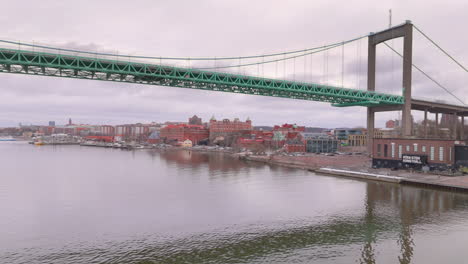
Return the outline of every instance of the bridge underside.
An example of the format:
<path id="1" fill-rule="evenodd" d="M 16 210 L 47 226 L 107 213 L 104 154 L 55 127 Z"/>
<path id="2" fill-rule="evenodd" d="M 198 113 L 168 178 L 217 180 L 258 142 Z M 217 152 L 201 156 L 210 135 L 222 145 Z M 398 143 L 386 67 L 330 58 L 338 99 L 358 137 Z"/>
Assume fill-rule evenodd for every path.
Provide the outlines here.
<path id="1" fill-rule="evenodd" d="M 0 49 L 0 72 L 84 79 L 123 82 L 197 89 L 203 90 L 216 91 L 297 99 L 326 102 L 338 107 L 351 106 L 401 105 L 405 101 L 402 96 L 352 89 L 341 88 L 319 84 L 307 83 L 261 78 L 227 73 L 213 72 L 187 68 L 182 68 L 160 65 L 120 61 L 98 58 L 85 57 L 8 49 Z"/>
<path id="2" fill-rule="evenodd" d="M 441 114 L 455 114 L 458 116 L 468 116 L 468 107 L 459 105 L 450 104 L 442 102 L 424 101 L 425 100 L 411 99 L 411 110 L 427 111 L 428 113 Z M 398 111 L 402 111 L 402 105 L 388 105 L 384 106 L 377 106 L 371 108 L 375 112 Z"/>
<path id="3" fill-rule="evenodd" d="M 432 113 L 455 114 L 458 116 L 468 116 L 468 107 L 466 106 L 455 105 L 442 102 L 435 102 L 413 99 L 412 98 L 411 106 L 412 104 L 412 109 L 416 110 L 425 111 Z"/>

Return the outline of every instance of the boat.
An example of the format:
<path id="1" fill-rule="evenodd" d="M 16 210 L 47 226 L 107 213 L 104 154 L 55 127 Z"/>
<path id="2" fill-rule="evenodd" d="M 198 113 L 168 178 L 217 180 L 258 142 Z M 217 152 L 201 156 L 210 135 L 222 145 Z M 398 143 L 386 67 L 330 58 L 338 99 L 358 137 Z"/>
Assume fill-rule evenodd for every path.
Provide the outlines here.
<path id="1" fill-rule="evenodd" d="M 0 137 L 0 141 L 15 141 L 17 140 L 10 136 L 8 137 Z"/>
<path id="2" fill-rule="evenodd" d="M 80 146 L 98 146 L 96 142 L 92 141 L 87 141 L 80 143 Z"/>
<path id="3" fill-rule="evenodd" d="M 115 143 L 111 146 L 114 148 L 122 148 L 122 144 L 118 143 Z"/>
<path id="4" fill-rule="evenodd" d="M 36 142 L 34 142 L 34 145 L 39 146 L 44 145 L 44 142 L 40 141 Z"/>

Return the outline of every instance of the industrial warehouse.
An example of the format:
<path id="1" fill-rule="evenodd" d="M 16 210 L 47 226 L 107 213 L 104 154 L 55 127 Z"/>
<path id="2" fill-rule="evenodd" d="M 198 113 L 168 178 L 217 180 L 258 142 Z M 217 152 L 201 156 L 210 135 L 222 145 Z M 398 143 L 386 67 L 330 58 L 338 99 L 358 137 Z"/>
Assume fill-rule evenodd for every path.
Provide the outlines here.
<path id="1" fill-rule="evenodd" d="M 461 166 L 468 166 L 468 148 L 464 142 L 455 140 L 425 139 L 374 139 L 372 166 L 378 168 L 412 168 L 428 170 L 433 170 L 435 169 L 442 170 L 459 168 Z"/>

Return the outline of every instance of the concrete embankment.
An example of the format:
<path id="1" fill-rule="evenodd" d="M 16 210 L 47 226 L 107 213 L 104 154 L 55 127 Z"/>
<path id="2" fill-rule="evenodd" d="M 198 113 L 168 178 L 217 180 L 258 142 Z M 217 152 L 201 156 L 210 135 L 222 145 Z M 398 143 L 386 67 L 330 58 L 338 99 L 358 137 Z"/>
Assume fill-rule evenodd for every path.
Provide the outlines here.
<path id="1" fill-rule="evenodd" d="M 446 189 L 460 191 L 468 191 L 468 175 L 460 176 L 447 176 L 430 173 L 415 172 L 403 170 L 395 171 L 387 169 L 372 169 L 370 166 L 370 159 L 364 155 L 356 156 L 326 156 L 322 155 L 300 156 L 281 156 L 245 156 L 240 158 L 251 161 L 262 162 L 270 164 L 308 170 L 317 173 L 329 175 L 367 180 L 372 180 L 379 181 L 402 184 L 415 185 L 426 187 Z"/>
<path id="2" fill-rule="evenodd" d="M 345 169 L 349 170 L 358 171 L 362 169 L 370 166 L 370 162 L 369 158 L 363 155 L 340 155 L 334 156 L 316 155 L 312 155 L 302 156 L 285 156 L 281 155 L 261 156 L 240 156 L 240 158 L 251 161 L 265 162 L 266 163 L 296 168 L 311 170 L 315 171 L 319 169 L 328 167 L 330 168 Z"/>
<path id="3" fill-rule="evenodd" d="M 430 174 L 420 174 L 420 175 L 404 177 L 401 183 L 404 184 L 414 185 L 426 187 L 447 189 L 450 190 L 468 192 L 468 176 L 445 176 Z"/>
<path id="4" fill-rule="evenodd" d="M 378 174 L 354 171 L 345 170 L 328 168 L 322 168 L 315 171 L 316 172 L 324 174 L 328 174 L 338 176 L 345 177 L 349 177 L 362 179 L 369 180 L 374 180 L 388 182 L 396 183 L 400 183 L 404 180 L 402 177 L 396 176 Z"/>
<path id="5" fill-rule="evenodd" d="M 286 167 L 304 169 L 313 170 L 317 169 L 315 166 L 298 161 L 290 160 L 286 160 L 276 159 L 271 157 L 265 156 L 241 156 L 238 158 L 243 159 L 249 161 L 262 162 L 275 165 L 278 165 Z"/>

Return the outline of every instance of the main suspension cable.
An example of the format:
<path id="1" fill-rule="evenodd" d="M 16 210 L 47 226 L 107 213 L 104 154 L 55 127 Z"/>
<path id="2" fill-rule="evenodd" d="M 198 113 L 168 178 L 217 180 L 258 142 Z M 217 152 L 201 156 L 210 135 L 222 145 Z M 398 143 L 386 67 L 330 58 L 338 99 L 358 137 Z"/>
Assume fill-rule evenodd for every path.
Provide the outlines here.
<path id="1" fill-rule="evenodd" d="M 237 67 L 254 66 L 252 65 L 266 64 L 279 61 L 284 61 L 301 57 L 312 54 L 317 53 L 328 50 L 333 48 L 338 47 L 342 44 L 340 43 L 337 45 L 328 47 L 320 50 L 312 51 L 307 53 L 303 53 L 298 55 L 286 57 L 283 55 L 284 57 L 282 58 L 264 61 L 262 62 L 255 62 L 238 65 L 231 65 L 219 67 L 215 68 L 217 69 L 223 69 Z M 193 69 L 200 70 L 205 70 L 216 69 L 212 67 L 202 67 L 200 68 L 195 68 Z"/>
<path id="2" fill-rule="evenodd" d="M 420 33 L 433 44 L 441 51 L 453 61 L 459 66 L 466 72 L 468 72 L 468 69 L 464 66 L 452 56 L 446 51 L 441 47 L 433 40 L 428 36 L 421 30 L 417 27 L 418 26 L 413 25 L 416 30 Z"/>
<path id="3" fill-rule="evenodd" d="M 441 84 L 430 76 L 425 72 L 417 66 L 414 64 L 412 64 L 412 66 L 437 85 L 448 93 L 457 100 L 464 105 L 466 105 L 463 101 L 454 94 Z M 397 51 L 385 42 L 383 42 L 384 44 L 394 52 L 404 59 L 403 55 Z"/>
<path id="4" fill-rule="evenodd" d="M 4 40 L 0 40 L 1 44 L 2 43 L 12 44 L 20 46 L 27 46 L 29 47 L 60 51 L 77 53 L 94 55 L 116 57 L 132 58 L 141 59 L 148 59 L 171 60 L 188 60 L 189 58 L 192 60 L 230 60 L 247 59 L 251 59 L 265 57 L 272 57 L 276 56 L 293 54 L 311 51 L 325 48 L 338 45 L 343 42 L 338 42 L 322 46 L 304 49 L 285 52 L 279 53 L 273 53 L 260 55 L 229 57 L 216 57 L 218 58 L 210 57 L 172 57 L 150 56 L 128 55 L 122 55 L 116 54 L 95 52 L 85 51 L 81 51 L 72 49 L 60 48 L 42 45 L 24 43 L 12 41 Z M 349 40 L 351 42 L 357 39 L 369 36 L 367 35 Z"/>

